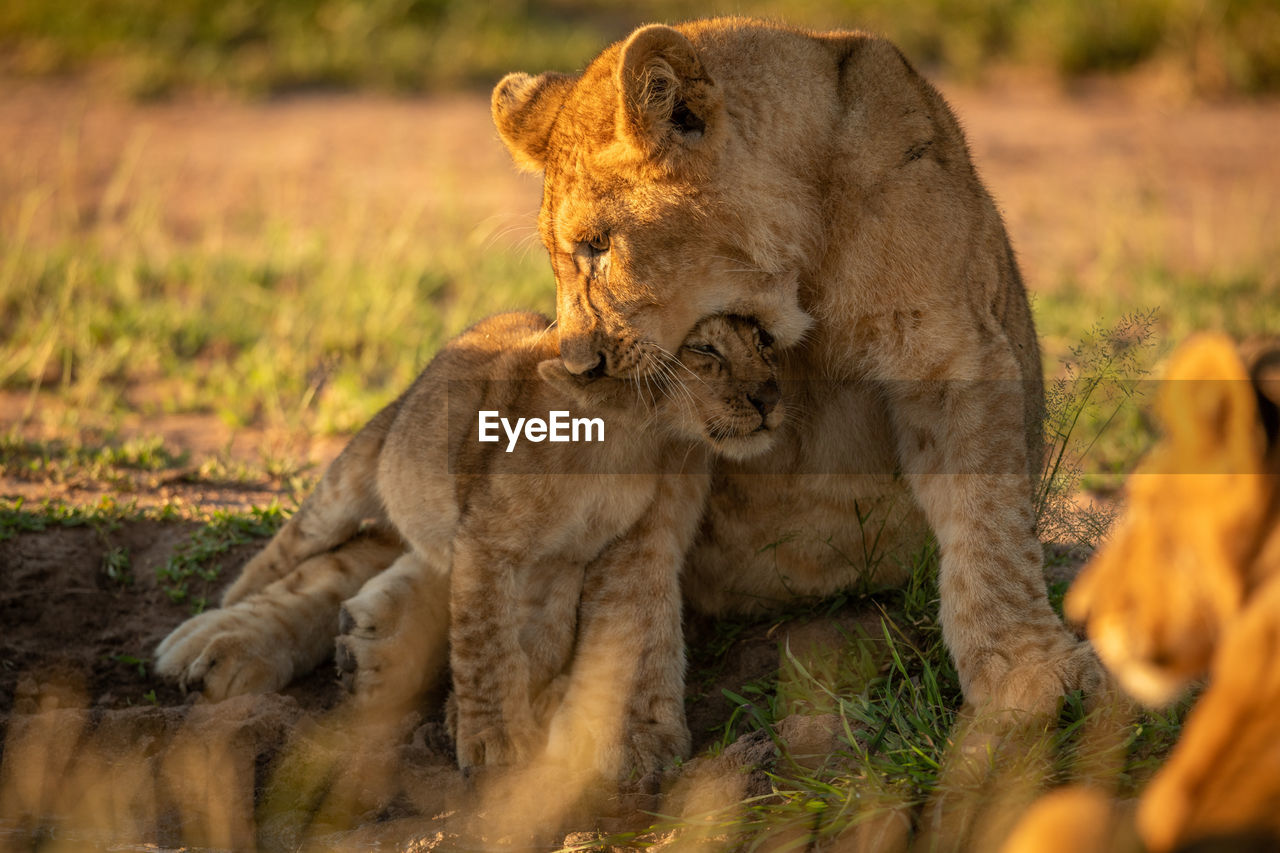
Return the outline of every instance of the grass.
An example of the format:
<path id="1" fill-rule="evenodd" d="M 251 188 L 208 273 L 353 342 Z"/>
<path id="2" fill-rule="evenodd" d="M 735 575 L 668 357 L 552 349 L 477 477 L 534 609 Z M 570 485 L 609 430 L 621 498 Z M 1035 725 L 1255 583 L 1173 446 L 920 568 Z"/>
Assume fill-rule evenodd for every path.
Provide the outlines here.
<path id="1" fill-rule="evenodd" d="M 231 430 L 244 425 L 346 435 L 394 397 L 447 337 L 489 312 L 511 307 L 553 309 L 553 285 L 543 253 L 511 245 L 458 216 L 426 223 L 408 213 L 389 224 L 340 213 L 316 226 L 300 225 L 267 203 L 229 240 L 176 238 L 163 221 L 168 200 L 122 165 L 106 186 L 141 185 L 126 203 L 106 192 L 87 206 L 112 215 L 79 216 L 65 212 L 75 188 L 53 181 L 0 199 L 0 388 L 16 403 L 5 415 L 16 427 L 0 436 L 0 475 L 39 482 L 103 484 L 118 493 L 144 489 L 173 468 L 204 482 L 272 480 L 300 495 L 304 472 L 295 460 L 266 456 L 251 464 L 223 455 L 199 461 L 159 438 L 120 440 L 116 429 L 130 417 L 190 413 L 210 414 Z M 761 847 L 785 836 L 835 838 L 853 825 L 924 803 L 936 792 L 954 732 L 960 687 L 937 626 L 936 555 L 927 550 L 914 561 L 910 584 L 896 592 L 852 590 L 846 600 L 879 610 L 882 630 L 874 636 L 850 636 L 832 658 L 802 658 L 784 651 L 778 676 L 728 689 L 734 709 L 721 732 L 721 747 L 801 710 L 835 714 L 844 726 L 844 745 L 829 765 L 814 769 L 782 762 L 772 771 L 770 794 L 707 817 L 709 832 Z M 1113 487 L 1152 437 L 1137 405 L 1145 375 L 1172 346 L 1196 328 L 1221 328 L 1239 335 L 1280 332 L 1280 282 L 1266 258 L 1280 258 L 1272 242 L 1236 268 L 1188 269 L 1154 263 L 1151 257 L 1104 253 L 1087 277 L 1056 270 L 1038 284 L 1035 309 L 1054 389 L 1050 437 L 1058 460 L 1041 494 L 1041 512 L 1060 520 L 1068 543 L 1097 537 L 1097 515 L 1071 515 L 1063 502 L 1081 485 Z M 0 13 L 6 27 L 23 26 L 18 62 L 48 49 L 53 69 L 100 61 L 138 61 L 164 81 L 155 91 L 203 85 L 264 93 L 323 79 L 324 53 L 306 73 L 267 63 L 251 76 L 242 49 L 274 44 L 275 30 L 231 36 L 180 33 L 162 50 L 153 31 L 122 32 L 104 24 L 101 37 L 73 18 L 54 20 L 60 3 L 43 4 L 59 34 L 31 37 L 35 0 L 20 0 Z M 216 558 L 235 545 L 271 535 L 285 515 L 278 505 L 243 513 L 204 514 L 177 503 L 148 509 L 111 495 L 90 506 L 0 498 L 0 538 L 67 525 L 106 529 L 136 518 L 202 521 L 160 572 L 169 594 L 198 610 Z M 1016 55 L 1024 36 L 999 36 L 999 26 L 1032 26 L 993 14 L 956 24 L 964 4 L 863 4 L 856 8 L 871 20 L 900 14 L 898 37 L 916 54 L 961 69 L 964 56 Z M 1120 792 L 1133 792 L 1154 771 L 1176 737 L 1184 708 L 1146 716 L 1124 741 L 1114 784 Z M 1075 779 L 1089 713 L 1071 696 L 1056 724 L 1041 731 L 1048 757 L 1036 785 Z M 328 81 L 412 89 L 436 84 L 397 76 L 396 54 L 369 50 L 351 62 L 386 61 L 389 69 L 358 68 Z M 1101 59 L 1072 59 L 1069 68 L 1110 67 L 1161 53 L 1138 26 L 1129 53 L 1108 47 Z M 513 50 L 502 57 L 502 67 L 574 66 L 599 45 L 565 42 L 566 63 Z M 369 4 L 365 46 L 393 37 L 394 4 Z M 1099 232 L 1119 239 L 1137 225 L 1103 205 L 1094 213 Z M 112 583 L 128 584 L 129 554 L 106 550 L 101 569 Z M 167 14 L 206 14 L 195 1 L 154 9 L 159 21 Z M 716 639 L 723 649 L 739 639 L 744 623 L 724 622 Z M 597 4 L 601 27 L 620 26 L 607 4 Z M 51 429 L 55 438 L 31 439 L 19 426 Z M 125 7 L 102 2 L 86 8 L 122 14 Z M 817 19 L 831 10 L 819 2 L 808 12 Z M 942 40 L 934 19 L 955 28 Z M 1051 591 L 1058 607 L 1066 585 Z M 1134 308 L 1160 310 L 1134 318 Z"/>
<path id="2" fill-rule="evenodd" d="M 37 486 L 105 491 L 114 496 L 137 495 L 177 486 L 193 490 L 224 487 L 236 490 L 266 490 L 281 493 L 289 505 L 296 505 L 312 488 L 318 475 L 314 465 L 267 445 L 258 448 L 257 459 L 233 455 L 230 443 L 221 451 L 203 455 L 193 461 L 191 452 L 175 447 L 162 436 L 126 437 L 89 431 L 63 439 L 37 439 L 24 437 L 14 428 L 0 435 L 0 477 Z"/>
<path id="3" fill-rule="evenodd" d="M 1066 359 L 1086 328 L 1080 318 L 1103 318 L 1112 323 L 1137 309 L 1155 312 L 1150 329 L 1160 341 L 1180 341 L 1195 331 L 1214 329 L 1242 338 L 1254 335 L 1280 335 L 1280 303 L 1265 297 L 1280 292 L 1280 279 L 1273 270 L 1259 269 L 1191 271 L 1147 268 L 1143 263 L 1117 260 L 1110 268 L 1106 283 L 1085 285 L 1066 275 L 1037 292 L 1035 309 L 1039 332 L 1048 340 L 1047 350 L 1055 360 Z M 1120 221 L 1112 226 L 1122 230 Z"/>
<path id="4" fill-rule="evenodd" d="M 214 511 L 207 519 L 157 572 L 166 593 L 175 602 L 191 601 L 194 613 L 202 612 L 208 603 L 204 596 L 192 596 L 191 588 L 194 581 L 204 581 L 207 585 L 218 579 L 220 571 L 210 563 L 213 559 L 226 553 L 235 546 L 272 536 L 284 522 L 286 515 L 278 504 L 272 503 L 266 507 L 254 508 L 245 513 Z"/>
<path id="5" fill-rule="evenodd" d="M 260 244 L 238 253 L 210 253 L 176 247 L 157 259 L 132 245 L 106 247 L 90 240 L 47 247 L 0 236 L 0 389 L 52 390 L 81 410 L 124 413 L 211 412 L 230 426 L 267 423 L 324 432 L 351 432 L 407 385 L 443 341 L 483 315 L 518 305 L 550 310 L 550 273 L 541 257 L 485 249 L 475 238 L 440 231 L 439 241 L 423 246 L 407 238 L 342 244 L 315 234 L 275 236 L 270 228 Z"/>
<path id="6" fill-rule="evenodd" d="M 155 97 L 186 89 L 214 89 L 252 95 L 319 87 L 357 87 L 416 92 L 463 86 L 487 87 L 507 69 L 576 68 L 597 46 L 620 38 L 640 23 L 687 18 L 688 6 L 669 0 L 538 0 L 476 4 L 455 0 L 241 0 L 218 2 L 211 0 L 10 0 L 0 12 L 0 53 L 8 70 L 34 74 L 64 73 L 92 66 L 134 97 Z M 851 0 L 710 0 L 699 7 L 699 15 L 750 14 L 821 28 L 864 27 L 890 36 L 918 62 L 957 77 L 978 78 L 995 62 L 1038 69 L 1069 77 L 1158 64 L 1202 92 L 1259 92 L 1280 89 L 1280 12 L 1267 0 L 1118 0 L 1084 5 L 1066 0 Z"/>
<path id="7" fill-rule="evenodd" d="M 1153 310 L 1126 315 L 1112 326 L 1094 325 L 1074 347 L 1047 388 L 1044 427 L 1046 458 L 1034 499 L 1039 534 L 1044 542 L 1096 548 L 1113 519 L 1115 510 L 1092 507 L 1081 509 L 1074 502 L 1082 486 L 1118 488 L 1125 472 L 1155 437 L 1141 416 L 1152 355 L 1158 312 Z"/>
<path id="8" fill-rule="evenodd" d="M 146 517 L 152 517 L 163 520 L 179 517 L 177 508 L 170 506 L 157 510 L 142 510 L 134 503 L 122 503 L 112 496 L 104 496 L 98 503 L 86 506 L 71 504 L 54 500 L 45 500 L 31 508 L 23 498 L 0 497 L 0 541 L 12 538 L 20 534 L 38 532 L 50 529 L 86 526 L 101 530 L 113 530 L 123 521 Z"/>
<path id="9" fill-rule="evenodd" d="M 85 443 L 80 440 L 60 440 L 42 441 L 23 438 L 12 430 L 0 436 L 0 475 L 24 480 L 60 484 L 70 481 L 90 481 L 115 487 L 123 491 L 136 491 L 146 475 L 182 466 L 186 463 L 187 454 L 171 449 L 161 437 L 156 436 L 99 444 Z"/>

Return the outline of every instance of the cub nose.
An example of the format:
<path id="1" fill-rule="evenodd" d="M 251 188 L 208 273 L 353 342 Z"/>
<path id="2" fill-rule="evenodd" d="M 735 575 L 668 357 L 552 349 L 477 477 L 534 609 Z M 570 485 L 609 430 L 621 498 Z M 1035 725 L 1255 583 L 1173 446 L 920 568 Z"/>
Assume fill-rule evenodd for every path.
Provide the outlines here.
<path id="1" fill-rule="evenodd" d="M 748 394 L 749 400 L 763 418 L 767 417 L 775 408 L 781 397 L 781 392 L 776 380 L 771 379 L 758 387 L 754 393 Z"/>

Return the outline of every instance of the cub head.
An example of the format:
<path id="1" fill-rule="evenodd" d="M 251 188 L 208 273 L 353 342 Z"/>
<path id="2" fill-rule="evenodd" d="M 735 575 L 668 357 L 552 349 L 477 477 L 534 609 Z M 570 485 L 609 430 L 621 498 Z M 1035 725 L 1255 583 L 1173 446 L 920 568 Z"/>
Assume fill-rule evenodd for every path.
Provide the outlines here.
<path id="1" fill-rule="evenodd" d="M 637 429 L 666 428 L 683 437 L 708 444 L 719 455 L 740 459 L 762 453 L 770 447 L 786 415 L 778 384 L 773 339 L 756 322 L 735 315 L 716 315 L 699 322 L 674 356 L 665 355 L 654 376 L 638 379 L 590 378 L 570 373 L 561 360 L 547 360 L 538 365 L 541 377 L 566 391 L 590 410 L 627 408 L 644 417 Z"/>
<path id="2" fill-rule="evenodd" d="M 492 107 L 496 127 L 518 166 L 545 172 L 539 230 L 551 258 L 557 285 L 557 314 L 562 360 L 571 373 L 592 376 L 635 377 L 659 375 L 664 351 L 675 352 L 702 316 L 727 313 L 755 317 L 782 347 L 797 342 L 811 322 L 798 302 L 798 274 L 762 246 L 773 237 L 735 211 L 777 210 L 793 201 L 785 198 L 742 197 L 737 176 L 771 172 L 726 156 L 726 95 L 707 69 L 695 41 L 706 24 L 677 28 L 646 26 L 606 50 L 579 76 L 551 73 L 506 75 L 493 92 Z"/>
<path id="3" fill-rule="evenodd" d="M 786 415 L 777 378 L 777 365 L 772 336 L 755 322 L 736 315 L 717 315 L 705 319 L 695 327 L 678 352 L 678 367 L 668 372 L 667 383 L 675 387 L 675 392 L 669 392 L 681 430 L 686 434 L 705 440 L 718 454 L 738 459 L 760 454 L 769 448 Z"/>
<path id="4" fill-rule="evenodd" d="M 1073 585 L 1065 604 L 1067 617 L 1083 623 L 1100 656 L 1130 694 L 1151 705 L 1174 699 L 1187 683 L 1205 673 L 1226 627 L 1236 618 L 1260 580 L 1254 567 L 1280 561 L 1258 558 L 1266 549 L 1280 546 L 1275 524 L 1277 515 L 1275 411 L 1280 392 L 1256 372 L 1251 378 L 1234 343 L 1223 336 L 1204 335 L 1188 340 L 1172 357 L 1155 406 L 1165 434 L 1127 481 L 1127 508 L 1110 536 Z"/>

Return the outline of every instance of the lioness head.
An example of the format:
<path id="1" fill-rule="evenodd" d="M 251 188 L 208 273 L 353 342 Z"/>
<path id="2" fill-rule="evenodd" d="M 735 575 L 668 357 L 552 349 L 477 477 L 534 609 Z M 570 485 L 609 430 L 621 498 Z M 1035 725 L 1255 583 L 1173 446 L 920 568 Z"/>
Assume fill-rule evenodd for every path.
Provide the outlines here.
<path id="1" fill-rule="evenodd" d="M 657 375 L 664 351 L 674 353 L 702 316 L 734 314 L 755 317 L 781 347 L 798 341 L 810 322 L 798 302 L 796 273 L 777 263 L 766 269 L 758 253 L 751 258 L 739 247 L 760 242 L 741 213 L 744 204 L 726 205 L 726 107 L 724 93 L 708 73 L 695 45 L 683 32 L 697 37 L 697 25 L 680 30 L 658 25 L 642 28 L 605 51 L 579 76 L 554 73 L 506 75 L 493 92 L 492 109 L 499 132 L 519 166 L 545 172 L 539 230 L 551 257 L 557 285 L 557 314 L 563 363 L 572 373 L 615 377 Z M 751 169 L 749 164 L 733 163 L 738 172 Z M 752 208 L 771 201 L 753 197 Z"/>
<path id="2" fill-rule="evenodd" d="M 1175 698 L 1188 682 L 1205 673 L 1222 636 L 1261 581 L 1258 566 L 1280 565 L 1280 492 L 1277 488 L 1280 385 L 1280 349 L 1274 346 L 1253 357 L 1251 372 L 1233 342 L 1224 336 L 1205 334 L 1189 339 L 1173 355 L 1155 407 L 1166 433 L 1127 481 L 1127 508 L 1108 540 L 1081 573 L 1064 603 L 1068 617 L 1084 624 L 1101 658 L 1133 696 L 1155 706 Z"/>
<path id="3" fill-rule="evenodd" d="M 675 356 L 665 355 L 654 375 L 631 379 L 593 378 L 571 374 L 561 361 L 551 360 L 539 364 L 540 376 L 565 390 L 590 409 L 630 407 L 639 417 L 637 429 L 664 427 L 682 437 L 706 443 L 718 454 L 739 459 L 767 451 L 786 416 L 777 379 L 773 339 L 756 322 L 729 314 L 706 318 L 696 325 Z"/>

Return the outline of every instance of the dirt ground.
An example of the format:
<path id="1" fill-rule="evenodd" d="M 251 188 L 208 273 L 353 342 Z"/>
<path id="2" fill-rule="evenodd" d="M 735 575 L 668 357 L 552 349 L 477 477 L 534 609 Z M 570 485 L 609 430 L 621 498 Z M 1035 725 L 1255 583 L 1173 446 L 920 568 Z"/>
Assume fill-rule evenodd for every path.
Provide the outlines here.
<path id="1" fill-rule="evenodd" d="M 467 783 L 454 772 L 438 709 L 404 723 L 386 760 L 428 796 L 415 801 L 401 786 L 374 785 L 351 799 L 345 821 L 325 812 L 326 792 L 282 805 L 272 799 L 279 779 L 324 751 L 328 721 L 341 713 L 341 693 L 327 666 L 278 695 L 201 707 L 150 675 L 150 656 L 157 642 L 191 611 L 167 598 L 154 572 L 191 535 L 193 523 L 138 521 L 111 530 L 82 527 L 21 534 L 0 544 L 0 726 L 8 731 L 0 780 L 0 849 L 28 849 L 34 837 L 51 849 L 70 849 L 131 835 L 165 846 L 244 846 L 292 847 L 300 836 L 353 848 L 414 839 L 411 850 L 449 845 L 435 817 L 452 814 Z M 412 100 L 326 94 L 255 104 L 211 102 L 140 105 L 99 98 L 90 87 L 8 79 L 0 83 L 0 195 L 17 196 L 37 185 L 54 187 L 52 203 L 37 212 L 33 239 L 41 239 L 40 216 L 64 217 L 101 230 L 137 199 L 130 176 L 145 161 L 150 191 L 167 202 L 158 215 L 171 236 L 204 244 L 250 235 L 263 207 L 303 224 L 343 206 L 376 224 L 401 217 L 406 193 L 431 217 L 462 218 L 500 239 L 525 239 L 538 205 L 538 181 L 516 173 L 499 145 L 482 97 Z M 1032 286 L 1069 269 L 1088 282 L 1110 251 L 1162 252 L 1185 270 L 1254 263 L 1260 235 L 1280 233 L 1279 109 L 1273 104 L 1178 104 L 1095 90 L 1070 98 L 1049 88 L 1021 92 L 947 92 L 969 133 L 976 160 L 1005 213 Z M 781 636 L 766 622 L 738 636 L 707 681 L 691 683 L 691 724 L 699 747 L 711 743 L 733 709 L 720 691 L 777 671 L 779 641 L 796 632 L 826 644 L 868 615 L 847 611 L 830 620 L 790 623 Z M 243 430 L 232 434 L 213 417 L 185 415 L 125 421 L 123 434 L 158 435 L 197 458 L 225 449 L 251 457 L 263 442 L 284 440 L 298 457 L 323 466 L 340 444 Z M 135 495 L 144 505 L 179 498 L 197 506 L 249 506 L 271 498 L 271 487 L 192 485 L 174 475 Z M 0 495 L 92 503 L 109 490 L 94 484 L 56 484 L 0 478 Z M 0 397 L 0 431 L 16 424 L 38 436 L 40 423 L 24 416 L 44 400 L 10 392 Z M 1095 211 L 1118 206 L 1135 214 L 1132 234 L 1098 234 Z M 59 835 L 57 821 L 12 819 L 44 810 L 74 816 L 105 834 Z M 124 547 L 133 559 L 127 582 L 109 579 L 102 569 L 103 554 Z M 223 582 L 257 546 L 246 544 L 222 557 Z M 106 766 L 109 789 L 76 783 Z M 714 628 L 691 625 L 691 647 L 697 648 Z M 1156 205 L 1164 211 L 1157 226 L 1143 212 Z M 218 581 L 199 591 L 215 600 Z M 189 789 L 203 773 L 209 789 Z M 360 824 L 355 836 L 336 832 Z"/>
<path id="2" fill-rule="evenodd" d="M 447 849 L 485 832 L 459 820 L 492 820 L 470 807 L 484 792 L 457 772 L 439 698 L 386 729 L 363 731 L 345 716 L 344 695 L 329 663 L 275 694 L 207 705 L 150 674 L 150 654 L 160 640 L 191 613 L 191 604 L 170 601 L 154 572 L 187 538 L 197 524 L 136 521 L 108 531 L 85 527 L 25 534 L 0 543 L 0 624 L 4 625 L 0 678 L 0 849 L 29 849 L 59 838 L 73 850 L 128 842 L 234 849 L 328 848 L 358 850 L 377 843 L 395 849 Z M 847 606 L 834 614 L 744 626 L 722 654 L 705 654 L 718 629 L 708 620 L 691 617 L 687 629 L 693 650 L 687 703 L 696 752 L 721 739 L 735 708 L 721 690 L 775 677 L 784 647 L 812 665 L 839 653 L 852 635 L 879 636 L 877 614 Z M 662 800 L 654 790 L 591 806 L 590 818 L 577 825 L 595 832 L 645 828 Z M 197 586 L 191 594 L 213 599 L 258 544 L 248 544 L 223 556 L 223 580 Z M 124 579 L 109 579 L 101 568 L 104 552 L 123 547 L 132 555 L 132 569 Z M 746 741 L 752 761 L 772 758 L 770 743 Z M 762 777 L 735 782 L 734 798 L 751 792 L 742 785 L 768 786 Z M 741 766 L 730 756 L 728 770 L 709 769 L 715 777 L 736 778 Z M 571 819 L 554 836 L 531 841 L 538 846 L 557 847 Z M 829 731 L 822 735 L 826 753 L 836 748 Z"/>

